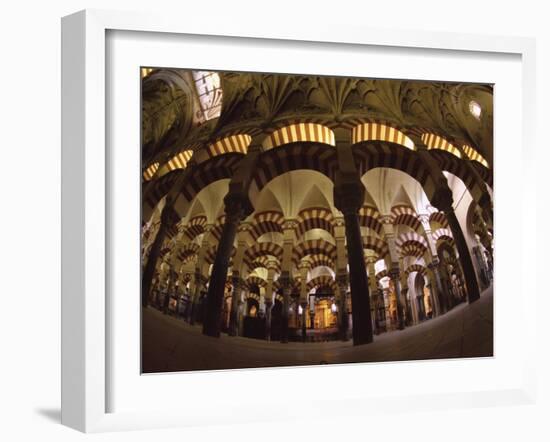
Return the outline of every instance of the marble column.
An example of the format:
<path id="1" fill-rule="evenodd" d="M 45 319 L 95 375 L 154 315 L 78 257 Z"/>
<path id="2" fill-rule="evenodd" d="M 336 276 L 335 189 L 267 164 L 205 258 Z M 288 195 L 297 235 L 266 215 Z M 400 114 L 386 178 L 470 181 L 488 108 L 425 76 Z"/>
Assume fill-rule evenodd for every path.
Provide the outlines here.
<path id="1" fill-rule="evenodd" d="M 425 214 L 422 214 L 418 217 L 421 222 L 424 230 L 424 236 L 427 242 L 429 251 L 429 256 L 431 263 L 435 263 L 435 265 L 427 264 L 434 274 L 435 282 L 435 300 L 434 304 L 438 312 L 437 315 L 442 314 L 447 311 L 446 300 L 447 295 L 445 294 L 443 285 L 441 284 L 441 280 L 437 266 L 438 258 L 436 246 L 433 239 L 431 227 L 429 220 L 429 215 Z"/>
<path id="2" fill-rule="evenodd" d="M 400 280 L 400 284 L 402 299 L 404 310 L 404 319 L 405 327 L 412 323 L 412 312 L 410 303 L 408 297 L 408 290 L 409 292 L 408 283 L 408 274 L 404 270 L 404 261 L 402 257 L 399 260 Z"/>
<path id="3" fill-rule="evenodd" d="M 390 279 L 392 280 L 394 287 L 397 304 L 398 327 L 401 331 L 405 328 L 404 319 L 404 314 L 401 293 L 400 272 L 398 267 L 393 267 L 389 272 Z"/>
<path id="4" fill-rule="evenodd" d="M 283 254 L 281 262 L 281 274 L 279 278 L 281 288 L 283 289 L 283 304 L 281 316 L 281 343 L 288 343 L 289 325 L 288 323 L 289 319 L 290 297 L 292 289 L 292 253 L 296 236 L 296 229 L 298 225 L 295 220 L 285 220 L 282 226 L 283 232 Z"/>
<path id="5" fill-rule="evenodd" d="M 303 302 L 304 301 L 300 301 L 300 306 L 302 309 L 301 322 L 302 320 L 302 339 L 305 343 L 307 339 L 307 319 L 308 305 L 307 301 Z"/>
<path id="6" fill-rule="evenodd" d="M 300 294 L 299 305 L 303 308 L 302 315 L 302 338 L 305 343 L 306 339 L 306 320 L 308 300 L 307 281 L 307 277 L 310 266 L 309 262 L 306 258 L 301 261 L 299 265 L 300 277 Z"/>
<path id="7" fill-rule="evenodd" d="M 206 284 L 206 279 L 197 268 L 194 275 L 194 285 L 190 301 L 191 305 L 188 311 L 188 320 L 191 325 L 195 324 L 198 318 L 198 310 L 201 292 Z"/>
<path id="8" fill-rule="evenodd" d="M 231 302 L 228 335 L 231 336 L 236 336 L 238 331 L 238 301 L 240 298 L 240 292 L 242 284 L 241 271 L 245 251 L 247 247 L 247 243 L 245 239 L 246 232 L 248 231 L 249 226 L 245 224 L 241 224 L 238 228 L 238 234 L 237 249 L 233 260 L 232 284 L 233 288 Z"/>
<path id="9" fill-rule="evenodd" d="M 273 287 L 275 272 L 277 269 L 277 264 L 274 260 L 270 259 L 267 264 L 268 275 L 267 276 L 266 294 L 265 299 L 265 305 L 266 333 L 266 340 L 271 340 L 271 311 L 273 304 L 274 300 L 273 291 Z"/>
<path id="10" fill-rule="evenodd" d="M 221 323 L 222 304 L 224 300 L 224 292 L 230 258 L 240 221 L 253 211 L 246 195 L 228 193 L 224 199 L 226 216 L 213 267 L 208 288 L 203 327 L 203 334 L 214 337 L 220 337 Z"/>
<path id="11" fill-rule="evenodd" d="M 354 346 L 371 343 L 373 339 L 369 291 L 362 239 L 358 216 L 358 211 L 364 200 L 364 186 L 358 178 L 351 180 L 340 177 L 334 189 L 334 200 L 337 207 L 344 215 L 345 230 L 350 282 L 352 306 L 352 329 Z"/>
<path id="12" fill-rule="evenodd" d="M 369 288 L 371 299 L 371 315 L 373 323 L 373 330 L 376 335 L 380 333 L 379 326 L 377 318 L 377 293 L 378 289 L 375 271 L 376 256 L 371 255 L 367 257 L 367 269 L 369 284 Z"/>
<path id="13" fill-rule="evenodd" d="M 310 328 L 312 331 L 315 327 L 315 296 L 311 296 L 310 298 L 309 307 L 310 324 Z"/>
<path id="14" fill-rule="evenodd" d="M 392 215 L 385 215 L 380 218 L 383 227 L 384 237 L 388 246 L 391 264 L 390 263 L 389 275 L 394 285 L 396 300 L 396 304 L 398 319 L 398 329 L 403 330 L 405 323 L 404 302 L 401 294 L 400 271 L 400 258 L 398 252 L 395 238 L 395 234 Z"/>
<path id="15" fill-rule="evenodd" d="M 347 300 L 347 294 L 348 282 L 346 273 L 337 274 L 336 280 L 339 292 L 339 296 L 338 300 L 339 302 L 338 309 L 339 331 L 340 338 L 343 342 L 348 340 L 348 323 Z"/>
<path id="16" fill-rule="evenodd" d="M 167 293 L 163 301 L 163 314 L 168 314 L 169 312 L 169 304 L 174 290 L 175 280 L 175 272 L 170 268 L 168 272 L 169 277 L 168 275 L 169 281 L 167 287 Z"/>
<path id="17" fill-rule="evenodd" d="M 242 281 L 239 275 L 239 272 L 235 271 L 232 276 L 232 294 L 230 315 L 229 328 L 228 336 L 238 336 L 238 307 L 241 293 Z"/>
<path id="18" fill-rule="evenodd" d="M 443 296 L 438 295 L 443 293 L 443 290 L 439 273 L 438 268 L 437 262 L 432 261 L 428 266 L 430 270 L 430 283 L 432 295 L 432 302 L 434 306 L 435 310 L 435 315 L 438 316 L 444 313 L 444 309 L 442 305 L 442 300 Z"/>
<path id="19" fill-rule="evenodd" d="M 283 299 L 281 315 L 281 343 L 288 343 L 289 339 L 289 323 L 288 325 L 289 318 L 290 298 L 292 287 L 291 277 L 288 272 L 283 272 L 279 278 L 281 286 L 283 290 Z"/>
<path id="20" fill-rule="evenodd" d="M 434 196 L 432 203 L 437 208 L 445 213 L 451 231 L 458 251 L 468 293 L 468 303 L 476 302 L 480 297 L 480 293 L 477 278 L 471 258 L 467 243 L 460 225 L 453 208 L 453 201 L 452 194 L 449 188 L 444 188 L 437 191 Z"/>
<path id="21" fill-rule="evenodd" d="M 146 308 L 148 305 L 152 281 L 162 245 L 166 237 L 166 234 L 173 220 L 173 210 L 170 203 L 167 201 L 163 207 L 161 212 L 159 229 L 151 247 L 146 264 L 143 270 L 142 279 L 142 288 L 141 297 L 142 307 Z"/>

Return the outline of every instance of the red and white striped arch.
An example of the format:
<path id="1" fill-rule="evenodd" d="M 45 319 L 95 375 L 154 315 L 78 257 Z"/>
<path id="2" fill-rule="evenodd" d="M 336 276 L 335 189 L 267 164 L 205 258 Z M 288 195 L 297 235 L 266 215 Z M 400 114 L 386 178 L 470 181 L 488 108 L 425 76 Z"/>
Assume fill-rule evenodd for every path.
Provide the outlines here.
<path id="1" fill-rule="evenodd" d="M 429 150 L 433 149 L 437 149 L 446 151 L 454 155 L 459 158 L 463 158 L 462 157 L 460 150 L 455 146 L 444 138 L 433 133 L 427 133 L 422 134 L 421 138 L 422 142 L 426 145 Z"/>
<path id="2" fill-rule="evenodd" d="M 366 122 L 368 123 L 363 123 L 356 126 L 352 129 L 352 144 L 355 144 L 366 141 L 384 141 L 401 145 L 409 149 L 414 150 L 415 148 L 414 142 L 402 132 L 396 128 L 386 124 L 375 122 Z"/>
<path id="3" fill-rule="evenodd" d="M 221 155 L 229 153 L 237 153 L 246 154 L 249 146 L 252 140 L 251 136 L 247 134 L 237 134 L 235 135 L 228 136 L 214 142 L 207 147 L 207 153 L 209 158 L 212 158 Z"/>
<path id="4" fill-rule="evenodd" d="M 335 136 L 333 131 L 328 127 L 320 124 L 307 122 L 302 122 L 288 125 L 276 130 L 267 136 L 262 143 L 264 150 L 268 150 L 283 145 L 298 142 L 313 142 L 335 146 Z"/>
<path id="5" fill-rule="evenodd" d="M 409 227 L 415 231 L 420 231 L 422 225 L 414 209 L 409 206 L 405 205 L 397 205 L 391 208 L 391 212 L 392 220 L 394 225 L 404 225 Z"/>

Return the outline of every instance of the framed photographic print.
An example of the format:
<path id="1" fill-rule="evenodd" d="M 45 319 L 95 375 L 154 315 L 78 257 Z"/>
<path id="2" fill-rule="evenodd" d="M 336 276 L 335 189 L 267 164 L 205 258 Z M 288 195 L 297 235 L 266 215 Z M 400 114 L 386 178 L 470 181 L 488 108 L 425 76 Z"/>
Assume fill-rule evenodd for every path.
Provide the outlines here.
<path id="1" fill-rule="evenodd" d="M 63 423 L 84 431 L 250 421 L 312 415 L 323 405 L 347 414 L 405 410 L 412 405 L 428 409 L 530 402 L 535 390 L 531 341 L 535 326 L 516 312 L 534 301 L 534 281 L 528 279 L 520 293 L 512 287 L 530 246 L 521 240 L 525 224 L 513 221 L 533 217 L 534 205 L 516 210 L 530 179 L 505 152 L 515 149 L 528 167 L 531 144 L 534 45 L 529 39 L 385 32 L 337 27 L 328 36 L 308 27 L 297 30 L 213 25 L 181 25 L 171 18 L 87 10 L 63 19 Z M 513 186 L 511 172 L 522 178 L 522 186 Z M 286 406 L 290 394 L 294 407 Z"/>

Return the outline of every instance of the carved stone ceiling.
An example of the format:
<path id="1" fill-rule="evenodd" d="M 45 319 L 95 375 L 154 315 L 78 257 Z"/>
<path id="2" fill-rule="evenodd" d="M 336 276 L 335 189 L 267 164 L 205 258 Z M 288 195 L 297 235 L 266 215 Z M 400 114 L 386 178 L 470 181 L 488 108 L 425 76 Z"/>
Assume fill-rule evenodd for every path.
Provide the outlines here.
<path id="1" fill-rule="evenodd" d="M 249 131 L 267 130 L 297 119 L 314 121 L 334 127 L 362 120 L 375 120 L 390 123 L 402 129 L 418 128 L 438 134 L 453 143 L 469 144 L 477 150 L 492 164 L 493 154 L 493 85 L 417 81 L 272 74 L 240 73 L 220 73 L 223 92 L 221 117 L 198 126 L 193 124 L 193 114 L 198 106 L 188 70 L 158 70 L 143 82 L 143 130 L 144 156 L 173 155 L 186 144 L 209 141 L 237 131 Z M 481 111 L 478 119 L 470 110 L 471 103 L 478 104 Z"/>

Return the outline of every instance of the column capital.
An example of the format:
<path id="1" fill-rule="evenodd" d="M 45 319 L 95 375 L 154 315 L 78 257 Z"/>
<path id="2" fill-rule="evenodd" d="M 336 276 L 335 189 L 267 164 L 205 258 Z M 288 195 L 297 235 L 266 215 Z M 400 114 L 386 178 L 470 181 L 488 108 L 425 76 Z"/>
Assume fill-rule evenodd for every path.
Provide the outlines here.
<path id="1" fill-rule="evenodd" d="M 294 230 L 298 227 L 298 223 L 297 220 L 293 219 L 285 219 L 282 225 L 282 229 L 285 230 Z"/>
<path id="2" fill-rule="evenodd" d="M 226 217 L 226 222 L 234 223 L 238 223 L 252 213 L 253 213 L 254 209 L 247 195 L 240 192 L 232 192 L 230 190 L 224 198 L 225 211 Z"/>
<path id="3" fill-rule="evenodd" d="M 279 281 L 280 286 L 284 289 L 288 289 L 292 288 L 292 284 L 293 282 L 291 274 L 287 271 L 283 271 L 279 277 L 278 281 Z"/>
<path id="4" fill-rule="evenodd" d="M 389 271 L 388 273 L 391 279 L 399 279 L 400 274 L 400 270 L 399 267 L 392 267 Z"/>
<path id="5" fill-rule="evenodd" d="M 429 218 L 430 218 L 429 214 L 419 214 L 418 217 L 419 220 L 424 226 L 427 225 L 429 226 Z M 425 229 L 426 231 L 426 228 Z"/>
<path id="6" fill-rule="evenodd" d="M 378 255 L 370 249 L 365 252 L 365 262 L 370 265 L 374 265 L 378 260 Z"/>
<path id="7" fill-rule="evenodd" d="M 233 271 L 233 273 L 231 277 L 231 283 L 233 284 L 234 288 L 235 289 L 244 287 L 245 283 L 244 279 L 241 277 L 239 272 L 237 271 Z"/>
<path id="8" fill-rule="evenodd" d="M 310 269 L 311 265 L 311 264 L 308 258 L 302 258 L 299 263 L 298 266 L 298 268 L 302 271 L 307 271 Z"/>
<path id="9" fill-rule="evenodd" d="M 278 267 L 278 263 L 275 259 L 271 258 L 269 258 L 266 264 L 266 268 L 268 269 L 268 274 L 270 270 L 275 271 L 276 271 Z"/>
<path id="10" fill-rule="evenodd" d="M 453 199 L 452 192 L 448 186 L 444 187 L 439 187 L 434 193 L 430 202 L 433 206 L 447 214 L 453 210 Z"/>
<path id="11" fill-rule="evenodd" d="M 237 232 L 242 234 L 248 232 L 251 228 L 251 224 L 247 222 L 247 223 L 242 222 L 238 227 Z"/>
<path id="12" fill-rule="evenodd" d="M 339 216 L 335 216 L 334 218 L 333 225 L 336 227 L 341 227 L 345 225 L 345 221 L 343 217 Z"/>
<path id="13" fill-rule="evenodd" d="M 352 214 L 357 214 L 360 207 L 362 207 L 364 200 L 365 188 L 358 175 L 345 175 L 341 173 L 336 176 L 336 183 L 334 187 L 334 202 L 337 209 L 345 215 Z"/>
<path id="14" fill-rule="evenodd" d="M 345 271 L 339 270 L 341 271 L 338 271 L 335 277 L 335 279 L 337 283 L 340 287 L 345 286 L 347 289 L 348 283 L 348 275 L 346 271 L 344 270 Z"/>

